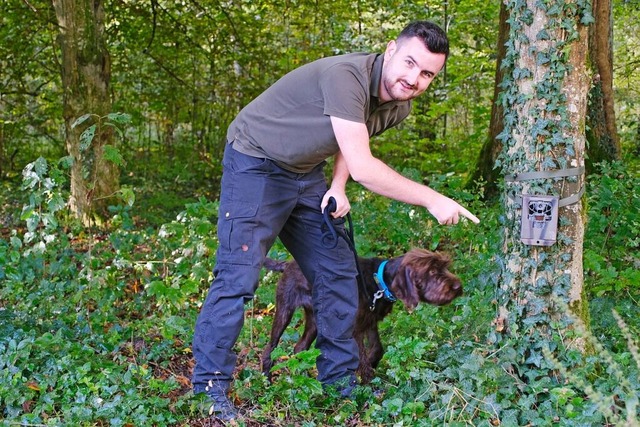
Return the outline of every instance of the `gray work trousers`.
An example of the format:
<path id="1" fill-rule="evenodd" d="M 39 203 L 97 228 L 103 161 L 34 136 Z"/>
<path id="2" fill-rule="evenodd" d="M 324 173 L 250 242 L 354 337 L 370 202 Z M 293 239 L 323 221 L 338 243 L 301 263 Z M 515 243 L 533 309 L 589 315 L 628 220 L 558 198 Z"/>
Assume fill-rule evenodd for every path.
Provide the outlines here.
<path id="1" fill-rule="evenodd" d="M 223 160 L 223 169 L 218 224 L 219 243 L 213 281 L 196 323 L 193 344 L 195 366 L 192 381 L 195 393 L 202 392 L 209 379 L 229 383 L 232 379 L 237 356 L 233 348 L 243 325 L 245 304 L 253 298 L 258 285 L 260 270 L 266 255 L 278 236 L 299 264 L 305 276 L 313 285 L 313 306 L 318 328 L 316 346 L 322 352 L 317 360 L 318 380 L 325 384 L 331 384 L 339 380 L 353 378 L 359 361 L 357 346 L 352 336 L 358 302 L 357 273 L 353 254 L 345 240 L 339 239 L 337 248 L 327 249 L 322 245 L 321 236 L 322 213 L 320 209 L 321 200 L 327 189 L 322 164 L 306 174 L 294 173 L 279 167 L 272 161 L 245 155 L 233 149 L 231 144 L 227 144 Z"/>

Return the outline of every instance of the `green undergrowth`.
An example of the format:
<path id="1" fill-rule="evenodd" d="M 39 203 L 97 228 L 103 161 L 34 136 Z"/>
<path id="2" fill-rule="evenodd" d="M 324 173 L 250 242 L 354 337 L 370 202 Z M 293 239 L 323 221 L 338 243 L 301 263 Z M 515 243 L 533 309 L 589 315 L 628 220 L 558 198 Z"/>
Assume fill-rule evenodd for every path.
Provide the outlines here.
<path id="1" fill-rule="evenodd" d="M 477 226 L 465 220 L 455 227 L 440 227 L 425 211 L 374 196 L 355 185 L 349 187 L 359 255 L 392 257 L 416 246 L 445 252 L 453 258 L 452 270 L 461 277 L 465 294 L 446 307 L 421 305 L 411 314 L 398 304 L 380 328 L 386 351 L 370 387 L 358 387 L 352 399 L 344 400 L 315 381 L 315 349 L 292 356 L 292 349 L 301 332 L 299 313 L 274 353 L 278 361 L 271 385 L 260 372 L 259 356 L 269 337 L 277 273 L 265 273 L 255 299 L 247 307 L 246 321 L 238 344 L 239 360 L 232 396 L 248 415 L 243 425 L 322 426 L 543 425 L 584 426 L 636 420 L 633 396 L 640 391 L 637 360 L 633 345 L 640 330 L 638 300 L 640 285 L 631 273 L 638 261 L 637 177 L 628 176 L 621 165 L 612 165 L 589 181 L 589 219 L 585 241 L 586 295 L 590 300 L 591 334 L 587 339 L 558 322 L 549 339 L 522 361 L 514 343 L 504 339 L 498 348 L 489 337 L 496 333 L 495 287 L 500 278 L 495 255 L 501 251 L 500 208 L 477 198 L 478 191 L 464 190 L 463 179 L 454 174 L 430 176 L 430 185 L 463 203 L 483 221 Z M 0 411 L 1 425 L 155 426 L 203 425 L 188 381 L 193 363 L 189 347 L 195 319 L 210 282 L 217 243 L 215 233 L 216 202 L 203 197 L 189 201 L 176 217 L 158 226 L 139 227 L 127 206 L 115 206 L 106 229 L 87 230 L 68 218 L 60 202 L 68 197 L 56 165 L 40 163 L 24 190 L 19 222 L 4 228 L 0 248 Z M 582 354 L 568 345 L 579 338 L 600 342 L 604 353 Z M 619 281 L 604 280 L 604 271 L 616 272 Z M 272 251 L 272 256 L 287 257 L 279 243 Z M 597 397 L 609 404 L 609 412 L 602 411 Z M 623 329 L 613 313 L 613 308 L 626 323 Z M 406 170 L 404 174 L 416 178 L 416 171 Z M 615 210 L 607 207 L 611 200 L 616 200 Z"/>

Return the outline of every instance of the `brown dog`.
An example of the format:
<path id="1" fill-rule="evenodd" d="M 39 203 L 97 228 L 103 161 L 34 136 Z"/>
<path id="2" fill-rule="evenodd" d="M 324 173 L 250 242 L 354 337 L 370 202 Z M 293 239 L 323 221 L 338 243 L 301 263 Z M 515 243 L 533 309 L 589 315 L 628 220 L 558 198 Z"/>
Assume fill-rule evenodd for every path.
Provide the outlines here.
<path id="1" fill-rule="evenodd" d="M 354 337 L 358 345 L 360 362 L 357 373 L 363 383 L 369 383 L 373 377 L 373 373 L 384 353 L 378 330 L 378 323 L 393 310 L 393 296 L 402 301 L 406 308 L 411 312 L 420 301 L 436 305 L 445 305 L 462 294 L 462 286 L 459 278 L 449 271 L 450 259 L 442 254 L 420 249 L 413 249 L 404 255 L 390 260 L 383 267 L 383 283 L 390 283 L 388 287 L 393 295 L 386 299 L 378 292 L 379 299 L 372 301 L 366 299 L 373 296 L 381 289 L 374 278 L 383 260 L 378 258 L 359 258 L 366 293 L 359 285 L 359 304 L 354 331 Z M 317 329 L 313 313 L 311 284 L 307 281 L 295 261 L 275 261 L 267 258 L 264 265 L 268 270 L 284 272 L 277 284 L 276 299 L 276 311 L 273 322 L 270 341 L 263 352 L 261 360 L 263 373 L 269 378 L 272 366 L 271 353 L 278 343 L 285 329 L 291 321 L 296 308 L 302 306 L 305 314 L 305 331 L 293 349 L 295 353 L 309 349 L 317 334 Z"/>

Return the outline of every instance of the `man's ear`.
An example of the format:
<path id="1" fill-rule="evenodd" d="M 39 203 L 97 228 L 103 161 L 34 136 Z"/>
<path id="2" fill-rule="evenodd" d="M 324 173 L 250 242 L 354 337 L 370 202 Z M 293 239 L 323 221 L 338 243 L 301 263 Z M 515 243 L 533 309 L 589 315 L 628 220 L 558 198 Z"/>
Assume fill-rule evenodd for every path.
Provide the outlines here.
<path id="1" fill-rule="evenodd" d="M 393 55 L 397 49 L 397 44 L 395 40 L 392 40 L 388 42 L 385 52 L 385 60 L 387 60 L 393 56 Z"/>

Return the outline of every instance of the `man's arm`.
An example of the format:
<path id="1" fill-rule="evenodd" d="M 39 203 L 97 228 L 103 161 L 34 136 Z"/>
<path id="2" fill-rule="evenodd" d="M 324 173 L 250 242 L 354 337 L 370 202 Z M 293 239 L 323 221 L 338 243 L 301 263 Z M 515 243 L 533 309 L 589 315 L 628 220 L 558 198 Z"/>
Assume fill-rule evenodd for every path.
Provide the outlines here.
<path id="1" fill-rule="evenodd" d="M 479 219 L 455 201 L 437 192 L 426 186 L 411 180 L 403 176 L 372 155 L 369 144 L 369 137 L 366 125 L 338 118 L 332 116 L 331 120 L 333 129 L 346 167 L 351 177 L 369 190 L 381 195 L 406 203 L 425 207 L 441 224 L 457 224 L 461 215 L 468 218 L 475 223 L 479 223 Z"/>
<path id="2" fill-rule="evenodd" d="M 321 210 L 324 211 L 330 197 L 334 197 L 337 206 L 336 211 L 331 215 L 336 218 L 344 216 L 349 212 L 351 207 L 348 199 L 346 196 L 346 184 L 350 175 L 344 158 L 341 152 L 339 152 L 335 155 L 334 162 L 333 174 L 331 186 L 323 198 L 321 205 Z"/>

